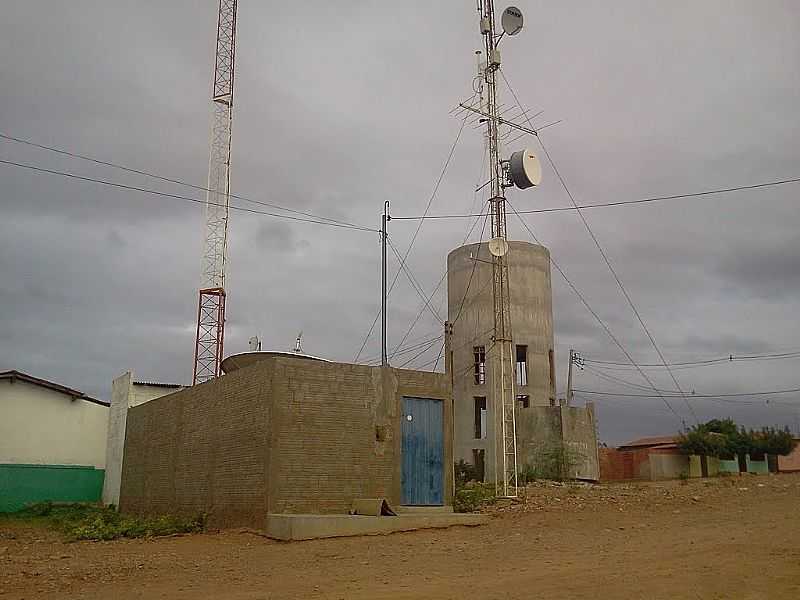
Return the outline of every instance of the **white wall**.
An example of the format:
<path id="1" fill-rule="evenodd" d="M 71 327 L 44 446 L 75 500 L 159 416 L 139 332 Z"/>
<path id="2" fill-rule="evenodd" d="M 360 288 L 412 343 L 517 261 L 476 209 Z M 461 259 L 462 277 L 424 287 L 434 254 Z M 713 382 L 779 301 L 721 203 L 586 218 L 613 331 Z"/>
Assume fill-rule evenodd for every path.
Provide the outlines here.
<path id="1" fill-rule="evenodd" d="M 105 467 L 106 433 L 109 408 L 81 399 L 74 400 L 65 394 L 17 379 L 13 383 L 9 380 L 0 380 L 0 463 L 24 464 L 79 465 L 101 468 Z"/>

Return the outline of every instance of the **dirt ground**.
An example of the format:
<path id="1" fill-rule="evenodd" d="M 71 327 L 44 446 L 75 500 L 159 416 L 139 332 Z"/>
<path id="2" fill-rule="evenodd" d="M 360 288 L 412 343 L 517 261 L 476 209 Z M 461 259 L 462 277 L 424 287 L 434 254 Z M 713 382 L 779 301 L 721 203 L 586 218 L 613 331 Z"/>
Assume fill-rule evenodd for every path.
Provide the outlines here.
<path id="1" fill-rule="evenodd" d="M 800 599 L 800 474 L 737 477 L 679 482 L 604 485 L 591 487 L 540 485 L 529 488 L 526 499 L 517 503 L 504 502 L 490 509 L 492 521 L 483 527 L 420 531 L 382 536 L 281 543 L 240 530 L 147 540 L 65 543 L 50 531 L 0 520 L 0 598 L 84 598 L 89 599 L 184 598 L 252 599 L 315 598 L 348 599 L 472 598 L 713 599 Z"/>

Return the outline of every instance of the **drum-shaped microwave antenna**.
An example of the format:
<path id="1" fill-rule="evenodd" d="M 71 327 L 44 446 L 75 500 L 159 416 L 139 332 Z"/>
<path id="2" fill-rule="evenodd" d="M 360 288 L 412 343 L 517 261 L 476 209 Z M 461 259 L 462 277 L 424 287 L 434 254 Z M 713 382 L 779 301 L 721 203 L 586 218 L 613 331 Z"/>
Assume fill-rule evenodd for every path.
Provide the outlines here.
<path id="1" fill-rule="evenodd" d="M 512 154 L 509 161 L 509 173 L 511 181 L 518 189 L 526 189 L 530 187 L 539 185 L 542 178 L 541 164 L 533 151 L 529 149 L 525 149 Z"/>
<path id="2" fill-rule="evenodd" d="M 515 35 L 521 31 L 523 27 L 523 16 L 521 11 L 517 7 L 511 6 L 504 10 L 501 17 L 501 23 L 503 30 L 507 35 L 511 36 Z"/>

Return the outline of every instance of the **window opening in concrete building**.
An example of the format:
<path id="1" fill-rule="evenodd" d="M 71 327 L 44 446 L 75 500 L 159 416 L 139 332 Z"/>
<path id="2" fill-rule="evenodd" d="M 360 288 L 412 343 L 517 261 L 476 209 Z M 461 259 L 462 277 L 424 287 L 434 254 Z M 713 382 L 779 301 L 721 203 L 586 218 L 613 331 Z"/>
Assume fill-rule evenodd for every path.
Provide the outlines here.
<path id="1" fill-rule="evenodd" d="M 519 404 L 519 408 L 529 408 L 530 404 L 530 399 L 528 395 L 517 395 L 517 397 L 516 398 Z"/>
<path id="2" fill-rule="evenodd" d="M 527 345 L 516 345 L 516 381 L 518 386 L 525 386 L 528 384 L 527 361 Z"/>
<path id="3" fill-rule="evenodd" d="M 480 385 L 485 384 L 486 374 L 486 355 L 484 346 L 476 346 L 473 348 L 474 360 L 474 383 Z"/>
<path id="4" fill-rule="evenodd" d="M 486 397 L 474 397 L 474 425 L 475 439 L 487 439 L 487 421 L 486 416 L 487 410 Z"/>
<path id="5" fill-rule="evenodd" d="M 552 399 L 555 400 L 556 388 L 555 372 L 554 353 L 553 349 L 550 349 L 548 354 L 549 362 L 550 391 Z"/>
<path id="6" fill-rule="evenodd" d="M 478 482 L 483 482 L 485 477 L 485 449 L 472 449 L 473 459 L 473 465 L 475 469 L 475 477 Z"/>

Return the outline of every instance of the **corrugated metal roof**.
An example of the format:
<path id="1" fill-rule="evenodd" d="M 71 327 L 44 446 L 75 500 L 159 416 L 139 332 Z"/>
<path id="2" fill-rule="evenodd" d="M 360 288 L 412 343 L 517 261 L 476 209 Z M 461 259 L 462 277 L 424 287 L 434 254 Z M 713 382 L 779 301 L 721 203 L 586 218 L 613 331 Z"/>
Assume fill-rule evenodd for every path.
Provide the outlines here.
<path id="1" fill-rule="evenodd" d="M 80 391 L 46 380 L 32 376 L 22 372 L 14 370 L 8 370 L 10 371 L 0 372 L 0 380 L 7 379 L 13 383 L 16 380 L 22 381 L 59 392 L 71 397 L 73 400 L 78 399 L 85 400 L 100 405 L 108 407 L 110 403 L 89 396 Z"/>
<path id="2" fill-rule="evenodd" d="M 677 442 L 677 436 L 671 435 L 669 436 L 655 436 L 639 438 L 637 439 L 621 445 L 617 448 L 628 448 L 647 447 L 658 446 L 668 444 L 673 444 Z"/>

